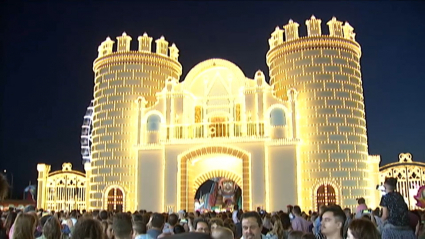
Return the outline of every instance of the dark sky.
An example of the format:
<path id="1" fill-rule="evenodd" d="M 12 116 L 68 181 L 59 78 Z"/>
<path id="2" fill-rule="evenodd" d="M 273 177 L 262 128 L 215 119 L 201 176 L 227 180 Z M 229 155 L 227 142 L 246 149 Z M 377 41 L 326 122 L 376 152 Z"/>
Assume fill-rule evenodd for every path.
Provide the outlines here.
<path id="1" fill-rule="evenodd" d="M 182 80 L 189 70 L 198 63 L 209 58 L 223 58 L 236 63 L 250 79 L 258 69 L 263 70 L 268 78 L 268 70 L 265 60 L 270 35 L 276 26 L 283 27 L 291 18 L 300 24 L 300 35 L 306 35 L 305 21 L 313 14 L 321 19 L 324 33 L 328 34 L 326 22 L 335 16 L 340 20 L 349 22 L 355 29 L 356 39 L 362 46 L 361 66 L 365 99 L 369 149 L 370 154 L 381 154 L 383 164 L 396 161 L 400 152 L 411 152 L 415 160 L 425 162 L 425 59 L 425 5 L 422 1 L 348 2 L 308 2 L 302 1 L 250 2 L 179 2 L 175 1 L 137 4 L 114 1 L 107 3 L 96 2 L 87 4 L 79 3 L 56 4 L 52 2 L 16 4 L 2 3 L 1 11 L 1 128 L 0 169 L 13 173 L 15 182 L 15 194 L 20 194 L 29 181 L 36 182 L 37 175 L 36 164 L 43 162 L 52 165 L 52 170 L 60 170 L 62 162 L 71 162 L 76 169 L 82 170 L 80 150 L 80 132 L 84 114 L 93 94 L 93 79 L 92 64 L 97 55 L 97 47 L 109 35 L 113 40 L 124 31 L 133 37 L 132 49 L 137 49 L 137 37 L 145 32 L 156 39 L 163 35 L 170 43 L 174 42 L 180 50 L 180 61 L 183 66 Z"/>

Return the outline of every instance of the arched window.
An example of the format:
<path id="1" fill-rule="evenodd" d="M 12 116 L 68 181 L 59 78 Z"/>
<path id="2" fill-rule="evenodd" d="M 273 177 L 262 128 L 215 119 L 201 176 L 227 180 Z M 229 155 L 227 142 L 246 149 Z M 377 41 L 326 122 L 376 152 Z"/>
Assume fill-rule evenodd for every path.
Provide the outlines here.
<path id="1" fill-rule="evenodd" d="M 270 113 L 270 125 L 273 126 L 282 126 L 286 125 L 286 118 L 284 110 L 280 108 L 274 108 Z"/>
<path id="2" fill-rule="evenodd" d="M 160 127 L 161 119 L 159 115 L 153 114 L 154 115 L 150 115 L 147 120 L 147 130 L 150 131 L 158 131 Z"/>
<path id="3" fill-rule="evenodd" d="M 112 211 L 114 210 L 118 212 L 122 212 L 123 210 L 123 195 L 124 197 L 122 190 L 118 188 L 113 188 L 109 190 L 107 198 L 107 209 L 108 211 Z"/>
<path id="4" fill-rule="evenodd" d="M 324 184 L 319 187 L 317 191 L 317 199 L 316 197 L 317 202 L 317 206 L 319 209 L 320 205 L 334 205 L 337 203 L 336 200 L 336 195 L 335 190 L 332 186 L 328 184 Z"/>

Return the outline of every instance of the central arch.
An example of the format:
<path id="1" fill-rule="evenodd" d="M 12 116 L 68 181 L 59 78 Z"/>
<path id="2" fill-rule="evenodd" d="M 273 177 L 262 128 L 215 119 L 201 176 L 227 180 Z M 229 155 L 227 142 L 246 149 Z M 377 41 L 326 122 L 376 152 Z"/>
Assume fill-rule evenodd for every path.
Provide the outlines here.
<path id="1" fill-rule="evenodd" d="M 196 191 L 202 183 L 211 178 L 221 177 L 230 179 L 237 183 L 242 189 L 243 210 L 248 210 L 252 208 L 251 197 L 251 157 L 250 153 L 237 148 L 225 146 L 206 146 L 187 151 L 178 156 L 178 182 L 177 186 L 178 192 L 178 200 L 177 205 L 179 205 L 181 209 L 191 210 L 194 206 L 194 200 Z M 221 165 L 213 167 L 198 167 L 197 176 L 193 176 L 190 172 L 190 167 L 195 164 L 203 160 L 206 161 L 221 157 L 230 158 L 238 172 L 233 171 L 228 169 L 225 165 Z"/>

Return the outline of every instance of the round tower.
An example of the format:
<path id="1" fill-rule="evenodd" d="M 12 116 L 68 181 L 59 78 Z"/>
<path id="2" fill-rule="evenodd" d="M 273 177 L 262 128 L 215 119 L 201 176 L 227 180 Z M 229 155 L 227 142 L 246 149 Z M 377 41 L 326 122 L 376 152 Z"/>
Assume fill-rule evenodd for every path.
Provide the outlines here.
<path id="1" fill-rule="evenodd" d="M 168 42 L 162 37 L 156 41 L 156 52 L 151 52 L 151 45 L 152 39 L 146 33 L 138 38 L 138 51 L 130 50 L 131 37 L 124 33 L 117 38 L 118 43 L 115 52 L 113 48 L 114 42 L 109 37 L 98 47 L 98 56 L 94 62 L 93 70 L 95 74 L 94 85 L 92 145 L 92 157 L 90 183 L 89 208 L 94 209 L 134 210 L 137 206 L 137 154 L 135 147 L 139 141 L 137 134 L 140 123 L 138 117 L 139 104 L 142 102 L 147 107 L 152 106 L 156 101 L 156 93 L 162 90 L 168 77 L 179 79 L 182 72 L 182 67 L 178 60 L 178 49 L 174 44 L 168 48 Z"/>
<path id="2" fill-rule="evenodd" d="M 269 40 L 270 49 L 266 56 L 269 69 L 270 80 L 275 96 L 284 100 L 288 99 L 288 90 L 295 89 L 298 93 L 296 101 L 297 117 L 297 134 L 301 141 L 298 156 L 297 174 L 298 180 L 298 204 L 305 208 L 313 208 L 315 211 L 320 204 L 330 204 L 335 203 L 349 207 L 357 205 L 356 198 L 365 196 L 366 202 L 374 196 L 372 175 L 369 170 L 365 112 L 360 67 L 361 47 L 355 40 L 355 34 L 352 27 L 346 22 L 344 25 L 334 17 L 327 24 L 329 28 L 329 35 L 323 35 L 321 31 L 321 20 L 312 16 L 306 23 L 308 33 L 306 37 L 298 37 L 298 23 L 291 21 L 281 29 L 277 27 Z"/>

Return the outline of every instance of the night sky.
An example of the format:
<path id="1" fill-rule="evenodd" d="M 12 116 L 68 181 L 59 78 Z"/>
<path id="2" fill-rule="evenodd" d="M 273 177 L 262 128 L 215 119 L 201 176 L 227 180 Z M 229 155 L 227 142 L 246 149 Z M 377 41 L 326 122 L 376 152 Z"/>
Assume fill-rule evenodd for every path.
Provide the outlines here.
<path id="1" fill-rule="evenodd" d="M 355 28 L 356 38 L 362 48 L 361 68 L 364 90 L 369 147 L 369 154 L 381 154 L 383 164 L 397 161 L 399 152 L 411 152 L 414 160 L 425 162 L 425 54 L 425 4 L 420 1 L 350 2 L 263 2 L 194 2 L 124 3 L 115 0 L 108 3 L 95 2 L 88 4 L 79 3 L 57 4 L 52 2 L 17 4 L 2 3 L 0 24 L 1 28 L 1 131 L 0 165 L 1 173 L 6 168 L 9 178 L 14 175 L 14 196 L 20 195 L 29 182 L 36 183 L 37 176 L 36 163 L 52 164 L 52 171 L 59 170 L 63 162 L 72 162 L 74 169 L 83 170 L 80 148 L 80 134 L 83 117 L 93 95 L 94 77 L 92 66 L 99 45 L 108 35 L 114 40 L 125 31 L 133 38 L 132 49 L 137 50 L 137 37 L 145 32 L 157 40 L 162 34 L 171 43 L 175 43 L 180 51 L 180 61 L 183 67 L 182 81 L 190 69 L 200 62 L 212 58 L 224 58 L 238 65 L 247 77 L 252 78 L 258 69 L 264 71 L 268 81 L 268 70 L 265 60 L 270 35 L 277 25 L 282 28 L 291 18 L 300 24 L 300 36 L 306 35 L 305 21 L 313 14 L 322 20 L 322 32 L 328 34 L 326 22 L 334 16 L 339 20 L 348 22 Z"/>

